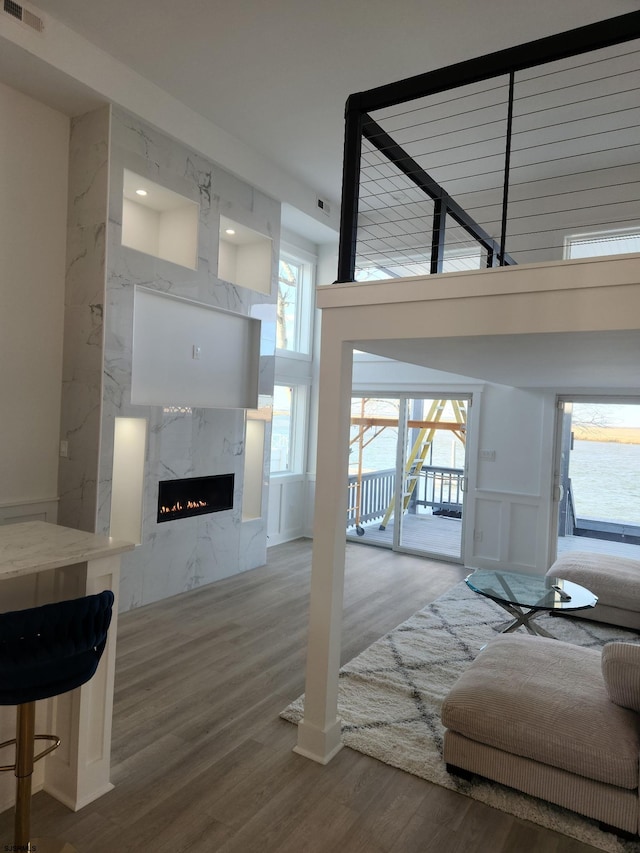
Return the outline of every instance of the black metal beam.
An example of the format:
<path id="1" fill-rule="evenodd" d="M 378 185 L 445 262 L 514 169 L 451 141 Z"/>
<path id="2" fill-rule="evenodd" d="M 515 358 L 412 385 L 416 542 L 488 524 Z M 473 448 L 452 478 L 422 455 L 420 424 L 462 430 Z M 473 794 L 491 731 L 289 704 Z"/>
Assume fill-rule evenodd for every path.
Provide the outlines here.
<path id="1" fill-rule="evenodd" d="M 513 72 L 618 44 L 640 37 L 640 12 L 629 13 L 502 50 L 352 95 L 347 100 L 348 107 L 365 113 L 381 109 Z"/>
<path id="2" fill-rule="evenodd" d="M 345 132 L 344 145 L 340 234 L 338 258 L 337 282 L 341 283 L 354 281 L 357 244 L 357 225 L 359 201 L 359 183 L 360 179 L 363 117 L 360 111 L 349 109 L 348 104 L 345 113 Z"/>
<path id="3" fill-rule="evenodd" d="M 368 115 L 363 115 L 361 128 L 363 136 L 369 140 L 391 162 L 434 201 L 439 201 L 453 219 L 488 251 L 501 255 L 501 248 L 498 242 L 481 227 L 419 164 L 405 152 L 403 148 Z M 516 261 L 505 253 L 504 264 L 515 265 Z"/>

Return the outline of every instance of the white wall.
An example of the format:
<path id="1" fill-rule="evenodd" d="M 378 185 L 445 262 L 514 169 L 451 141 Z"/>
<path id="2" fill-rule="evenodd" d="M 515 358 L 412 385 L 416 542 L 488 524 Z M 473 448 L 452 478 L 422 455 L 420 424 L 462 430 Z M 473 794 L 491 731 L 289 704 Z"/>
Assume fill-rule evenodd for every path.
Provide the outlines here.
<path id="1" fill-rule="evenodd" d="M 456 391 L 462 394 L 470 393 L 484 386 L 482 382 L 455 374 L 427 368 L 417 365 L 400 362 L 367 353 L 354 353 L 353 390 L 355 394 L 371 391 L 378 392 L 410 394 L 414 393 L 418 394 L 429 393 L 434 389 L 439 392 L 446 390 Z"/>
<path id="2" fill-rule="evenodd" d="M 31 501 L 48 501 L 57 497 L 58 449 L 60 419 L 67 207 L 67 182 L 69 123 L 66 117 L 44 105 L 0 84 L 0 297 L 0 398 L 2 402 L 0 425 L 0 505 L 13 505 Z"/>

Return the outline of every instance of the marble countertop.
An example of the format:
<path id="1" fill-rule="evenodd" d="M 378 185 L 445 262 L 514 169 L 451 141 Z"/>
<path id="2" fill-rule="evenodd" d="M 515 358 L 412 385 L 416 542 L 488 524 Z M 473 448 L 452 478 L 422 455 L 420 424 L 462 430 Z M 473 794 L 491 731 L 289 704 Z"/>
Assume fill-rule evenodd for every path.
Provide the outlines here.
<path id="1" fill-rule="evenodd" d="M 0 526 L 0 579 L 17 577 L 123 553 L 135 547 L 133 543 L 116 540 L 106 537 L 41 521 L 30 521 Z"/>

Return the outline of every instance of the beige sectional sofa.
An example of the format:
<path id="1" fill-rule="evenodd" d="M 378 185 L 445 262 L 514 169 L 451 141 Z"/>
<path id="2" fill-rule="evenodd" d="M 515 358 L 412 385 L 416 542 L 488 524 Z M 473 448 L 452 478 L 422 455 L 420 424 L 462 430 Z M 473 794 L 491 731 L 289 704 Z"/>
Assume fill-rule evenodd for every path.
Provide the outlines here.
<path id="1" fill-rule="evenodd" d="M 595 608 L 584 611 L 575 611 L 570 615 L 625 627 L 640 631 L 640 560 L 584 551 L 565 554 L 558 558 L 548 570 L 547 575 L 562 578 L 579 584 L 587 588 L 598 597 L 598 603 Z"/>
<path id="2" fill-rule="evenodd" d="M 442 708 L 442 721 L 445 727 L 444 758 L 451 772 L 462 771 L 479 775 L 579 813 L 634 836 L 639 833 L 640 723 L 640 644 L 617 642 L 607 644 L 602 652 L 536 636 L 508 634 L 498 636 L 485 647 L 447 695 Z"/>

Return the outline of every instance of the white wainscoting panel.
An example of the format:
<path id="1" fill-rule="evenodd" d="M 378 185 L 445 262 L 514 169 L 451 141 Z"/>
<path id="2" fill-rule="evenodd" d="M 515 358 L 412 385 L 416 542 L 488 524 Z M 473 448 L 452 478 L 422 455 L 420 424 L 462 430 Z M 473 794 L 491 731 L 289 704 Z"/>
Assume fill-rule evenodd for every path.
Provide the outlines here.
<path id="1" fill-rule="evenodd" d="M 543 571 L 546 541 L 543 528 L 540 496 L 503 492 L 475 493 L 475 515 L 473 524 L 472 553 L 465 561 L 466 565 L 474 567 L 502 569 L 508 571 L 537 573 Z"/>
<path id="2" fill-rule="evenodd" d="M 269 496 L 268 541 L 269 546 L 299 538 L 306 535 L 306 477 L 301 475 L 297 477 L 272 478 L 270 482 Z"/>
<path id="3" fill-rule="evenodd" d="M 53 499 L 35 500 L 28 501 L 12 504 L 6 504 L 0 505 L 0 524 L 17 523 L 28 521 L 43 521 L 51 523 L 57 523 L 58 497 Z"/>

